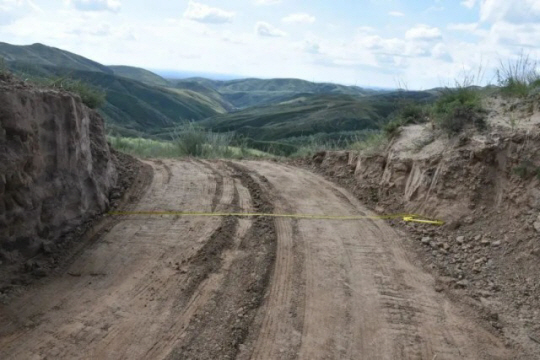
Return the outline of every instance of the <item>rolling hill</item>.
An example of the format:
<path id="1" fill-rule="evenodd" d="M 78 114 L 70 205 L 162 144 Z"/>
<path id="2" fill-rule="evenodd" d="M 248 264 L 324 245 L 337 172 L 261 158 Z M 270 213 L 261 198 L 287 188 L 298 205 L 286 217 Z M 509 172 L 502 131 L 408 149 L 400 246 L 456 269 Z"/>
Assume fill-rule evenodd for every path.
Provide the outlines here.
<path id="1" fill-rule="evenodd" d="M 63 50 L 37 43 L 32 45 L 24 46 L 18 46 L 0 42 L 0 57 L 4 59 L 8 64 L 13 62 L 24 63 L 34 67 L 45 66 L 52 66 L 61 68 L 65 68 L 77 70 L 101 72 L 111 74 L 115 73 L 106 66 L 105 66 L 89 59 L 83 57 Z"/>
<path id="2" fill-rule="evenodd" d="M 115 75 L 122 76 L 130 79 L 135 80 L 151 85 L 156 86 L 169 87 L 170 83 L 165 79 L 160 76 L 145 69 L 135 67 L 118 65 L 120 66 L 109 66 L 107 67 L 113 71 Z"/>
<path id="3" fill-rule="evenodd" d="M 279 141 L 289 138 L 307 136 L 323 133 L 328 134 L 351 131 L 372 130 L 380 129 L 383 124 L 387 121 L 387 117 L 399 106 L 394 96 L 400 96 L 400 99 L 412 99 L 428 101 L 433 98 L 432 94 L 421 92 L 409 92 L 404 94 L 388 93 L 361 97 L 349 95 L 331 94 L 297 96 L 296 98 L 278 104 L 255 107 L 232 113 L 219 115 L 201 121 L 201 125 L 218 132 L 234 131 L 256 140 L 267 141 Z"/>
<path id="4" fill-rule="evenodd" d="M 108 67 L 69 52 L 39 44 L 24 46 L 17 46 L 0 43 L 0 55 L 12 71 L 26 80 L 63 77 L 78 79 L 104 90 L 106 94 L 106 104 L 99 110 L 107 120 L 109 126 L 121 135 L 130 136 L 150 135 L 163 129 L 184 121 L 201 120 L 219 114 L 225 113 L 231 109 L 231 105 L 214 94 L 211 98 L 202 93 L 186 89 L 169 88 L 167 81 L 146 70 L 132 67 L 116 66 Z"/>
<path id="5" fill-rule="evenodd" d="M 254 106 L 265 105 L 282 102 L 299 95 L 306 95 L 310 94 L 315 95 L 324 94 L 362 96 L 374 94 L 376 91 L 364 89 L 358 87 L 327 83 L 316 83 L 298 79 L 257 79 L 253 78 L 225 81 L 218 81 L 201 78 L 192 78 L 172 81 L 176 86 L 183 86 L 187 83 L 197 83 L 207 88 L 210 88 L 216 91 L 236 108 L 243 109 Z"/>
<path id="6" fill-rule="evenodd" d="M 252 141 L 290 143 L 299 138 L 317 135 L 334 138 L 346 133 L 379 129 L 388 121 L 389 114 L 393 112 L 400 101 L 407 98 L 428 100 L 436 95 L 432 92 L 395 92 L 368 90 L 353 86 L 325 83 L 317 83 L 296 79 L 245 79 L 222 81 L 202 78 L 166 79 L 145 69 L 127 66 L 106 66 L 72 53 L 40 44 L 17 46 L 0 43 L 0 57 L 4 58 L 9 68 L 24 79 L 36 79 L 69 77 L 83 81 L 106 92 L 106 102 L 100 111 L 106 119 L 109 127 L 120 135 L 168 138 L 176 125 L 186 121 L 197 121 L 204 127 L 217 132 L 235 132 Z"/>

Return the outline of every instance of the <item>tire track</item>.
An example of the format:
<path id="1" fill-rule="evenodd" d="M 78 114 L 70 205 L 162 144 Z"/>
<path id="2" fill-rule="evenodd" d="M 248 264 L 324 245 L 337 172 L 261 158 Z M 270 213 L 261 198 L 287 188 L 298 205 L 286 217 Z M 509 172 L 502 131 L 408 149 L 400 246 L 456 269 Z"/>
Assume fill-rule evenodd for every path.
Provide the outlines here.
<path id="1" fill-rule="evenodd" d="M 192 318 L 185 333 L 183 340 L 176 350 L 171 353 L 168 358 L 173 359 L 182 358 L 199 359 L 232 358 L 236 356 L 249 333 L 251 325 L 264 296 L 273 267 L 275 252 L 275 231 L 271 219 L 263 218 L 257 218 L 252 223 L 251 227 L 244 227 L 245 237 L 237 236 L 237 248 L 224 257 L 225 265 L 221 272 L 222 285 L 213 289 L 214 296 L 203 305 Z M 247 189 L 253 203 L 253 209 L 260 212 L 273 211 L 272 206 L 256 182 L 239 167 L 227 164 L 232 171 L 232 175 L 241 186 L 237 189 Z M 243 192 L 246 198 L 246 191 L 238 190 L 237 194 Z"/>
<path id="2" fill-rule="evenodd" d="M 301 344 L 301 335 L 303 328 L 303 312 L 305 279 L 303 269 L 303 253 L 298 247 L 304 245 L 301 241 L 295 244 L 293 238 L 298 235 L 297 219 L 275 218 L 274 221 L 276 230 L 277 242 L 276 260 L 270 288 L 264 305 L 261 309 L 254 328 L 260 327 L 260 332 L 252 331 L 252 338 L 248 340 L 246 348 L 252 347 L 253 351 L 244 351 L 237 359 L 295 359 Z M 285 200 L 279 196 L 274 187 L 262 176 L 256 173 L 251 173 L 266 194 L 273 194 L 274 212 L 279 213 L 291 213 L 291 208 Z M 291 329 L 295 330 L 295 334 L 291 339 Z"/>

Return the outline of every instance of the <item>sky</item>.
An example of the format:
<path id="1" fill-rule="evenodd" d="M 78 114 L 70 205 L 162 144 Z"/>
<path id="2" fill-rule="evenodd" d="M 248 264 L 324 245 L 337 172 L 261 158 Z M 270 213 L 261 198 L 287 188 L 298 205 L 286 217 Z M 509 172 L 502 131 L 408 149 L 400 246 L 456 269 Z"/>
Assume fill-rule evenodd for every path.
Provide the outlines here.
<path id="1" fill-rule="evenodd" d="M 330 82 L 361 86 L 418 89 L 447 86 L 473 78 L 480 84 L 495 83 L 494 70 L 502 62 L 513 61 L 523 53 L 534 58 L 540 55 L 540 0 L 227 0 L 0 0 L 0 41 L 20 45 L 40 43 L 70 51 L 107 65 L 129 65 L 153 69 L 229 74 L 239 77 L 283 78 L 289 77 L 321 82 Z"/>

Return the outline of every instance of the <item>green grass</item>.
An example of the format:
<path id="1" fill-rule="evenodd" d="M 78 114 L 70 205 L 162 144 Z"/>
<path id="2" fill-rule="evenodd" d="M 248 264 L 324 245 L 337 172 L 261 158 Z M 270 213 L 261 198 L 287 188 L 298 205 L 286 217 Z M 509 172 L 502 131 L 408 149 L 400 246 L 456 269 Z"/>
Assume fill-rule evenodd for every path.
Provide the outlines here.
<path id="1" fill-rule="evenodd" d="M 442 130 L 451 135 L 457 134 L 464 130 L 466 127 L 473 126 L 480 130 L 484 129 L 486 125 L 485 118 L 485 110 L 482 105 L 482 96 L 479 90 L 473 87 L 458 87 L 454 88 L 448 88 L 444 90 L 441 95 L 435 103 L 433 109 L 433 115 L 435 122 Z"/>
<path id="2" fill-rule="evenodd" d="M 105 91 L 90 85 L 80 80 L 67 78 L 62 78 L 55 81 L 53 81 L 54 87 L 58 87 L 69 92 L 77 94 L 81 97 L 82 102 L 90 108 L 95 109 L 99 108 L 105 104 L 106 100 L 106 95 Z"/>
<path id="3" fill-rule="evenodd" d="M 355 142 L 350 144 L 350 149 L 360 152 L 365 155 L 373 155 L 377 154 L 382 153 L 389 142 L 387 135 L 381 131 L 376 131 L 378 132 L 373 132 L 367 135 L 363 138 Z"/>
<path id="4" fill-rule="evenodd" d="M 174 141 L 168 141 L 140 138 L 131 138 L 110 135 L 108 139 L 114 149 L 142 158 L 174 158 L 187 157 L 210 158 L 270 158 L 274 155 L 246 147 L 244 142 L 236 140 L 233 134 L 220 134 L 205 130 L 192 123 L 187 123 L 177 128 L 174 133 Z"/>
<path id="5" fill-rule="evenodd" d="M 297 151 L 291 154 L 290 157 L 310 157 L 321 151 L 330 151 L 349 150 L 358 151 L 365 155 L 370 155 L 382 152 L 388 143 L 388 139 L 383 131 L 364 131 L 350 136 L 335 140 L 330 140 L 317 137 L 313 137 L 311 142 L 305 143 L 299 146 Z"/>
<path id="6" fill-rule="evenodd" d="M 106 92 L 80 80 L 64 76 L 65 77 L 53 76 L 49 77 L 31 76 L 27 76 L 25 80 L 38 86 L 47 88 L 60 89 L 79 95 L 83 103 L 90 108 L 95 109 L 99 108 L 105 104 L 106 100 Z"/>
<path id="7" fill-rule="evenodd" d="M 527 55 L 522 53 L 519 58 L 513 61 L 509 61 L 505 63 L 501 61 L 497 74 L 498 85 L 500 86 L 500 93 L 504 96 L 508 97 L 523 98 L 528 96 L 531 92 L 533 90 L 540 87 L 540 74 L 537 69 L 539 65 L 537 61 L 532 59 Z"/>

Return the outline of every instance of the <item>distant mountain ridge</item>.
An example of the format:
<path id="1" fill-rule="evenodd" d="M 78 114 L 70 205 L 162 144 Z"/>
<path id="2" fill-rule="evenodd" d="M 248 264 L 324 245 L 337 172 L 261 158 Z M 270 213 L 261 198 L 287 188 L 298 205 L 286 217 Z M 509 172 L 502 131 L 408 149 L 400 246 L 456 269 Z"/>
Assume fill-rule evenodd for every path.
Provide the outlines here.
<path id="1" fill-rule="evenodd" d="M 38 43 L 26 46 L 18 46 L 0 42 L 0 56 L 7 62 L 18 62 L 31 64 L 36 66 L 40 65 L 47 66 L 63 67 L 77 70 L 102 72 L 110 74 L 115 73 L 111 69 L 104 65 L 70 52 Z"/>
<path id="2" fill-rule="evenodd" d="M 11 70 L 25 78 L 33 78 L 70 77 L 82 80 L 107 92 L 107 103 L 99 110 L 108 121 L 109 127 L 126 136 L 150 135 L 162 129 L 186 121 L 200 120 L 228 111 L 231 107 L 228 103 L 217 101 L 204 95 L 178 91 L 172 88 L 166 80 L 144 69 L 124 66 L 106 66 L 67 51 L 39 44 L 24 46 L 16 46 L 0 42 L 0 56 Z"/>
<path id="3" fill-rule="evenodd" d="M 170 80 L 177 86 L 181 86 L 186 82 L 195 82 L 219 92 L 226 100 L 236 107 L 241 109 L 250 107 L 282 102 L 287 99 L 302 94 L 336 94 L 358 96 L 367 96 L 378 92 L 357 87 L 328 83 L 315 83 L 304 80 L 288 78 L 264 79 L 250 78 L 224 81 L 201 78 L 192 78 L 176 80 Z"/>
<path id="4" fill-rule="evenodd" d="M 256 141 L 284 141 L 289 138 L 326 134 L 332 137 L 348 131 L 374 130 L 380 128 L 390 113 L 395 110 L 396 100 L 405 97 L 432 96 L 432 94 L 407 92 L 403 93 L 365 89 L 359 87 L 328 83 L 316 83 L 304 80 L 287 78 L 271 79 L 252 78 L 231 80 L 214 80 L 198 77 L 183 79 L 167 79 L 145 69 L 122 65 L 106 66 L 70 52 L 40 44 L 17 46 L 0 42 L 0 57 L 4 59 L 11 70 L 25 78 L 74 77 L 106 91 L 107 101 L 100 111 L 106 119 L 109 128 L 124 136 L 155 136 L 170 139 L 171 130 L 178 124 L 187 121 L 198 121 L 202 125 L 216 131 L 234 131 Z"/>
<path id="5" fill-rule="evenodd" d="M 108 66 L 116 75 L 121 76 L 142 82 L 150 85 L 161 86 L 170 86 L 170 82 L 158 75 L 152 72 L 142 68 L 127 66 L 120 65 L 116 66 Z"/>

